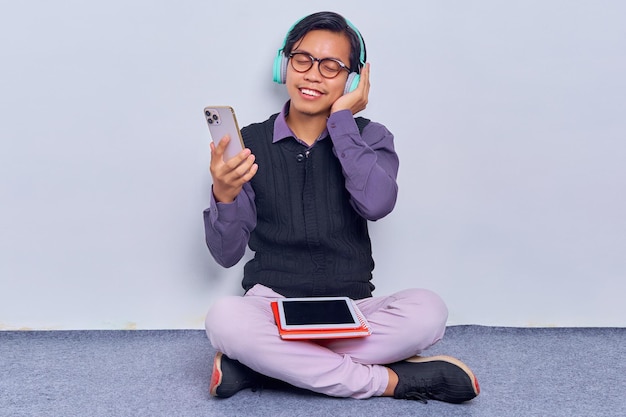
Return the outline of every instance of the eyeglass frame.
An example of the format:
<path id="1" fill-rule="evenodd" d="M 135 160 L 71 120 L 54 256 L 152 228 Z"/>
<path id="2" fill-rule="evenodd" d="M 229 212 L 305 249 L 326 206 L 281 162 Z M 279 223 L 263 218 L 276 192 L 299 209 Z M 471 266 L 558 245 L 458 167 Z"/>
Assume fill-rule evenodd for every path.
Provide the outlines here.
<path id="1" fill-rule="evenodd" d="M 341 61 L 339 59 L 327 57 L 328 58 L 318 58 L 314 57 L 308 53 L 304 52 L 291 52 L 288 57 L 293 70 L 299 73 L 304 73 L 308 71 L 313 67 L 315 62 L 319 63 L 318 64 L 318 71 L 323 78 L 329 79 L 333 79 L 337 77 L 343 68 L 349 73 L 351 73 L 351 69 Z M 334 61 L 340 66 L 340 70 L 332 77 L 328 77 L 323 74 L 321 70 L 321 65 L 322 61 Z M 310 58 L 311 65 L 306 70 L 302 71 L 297 70 L 294 66 L 292 59 L 294 55 L 304 55 Z"/>

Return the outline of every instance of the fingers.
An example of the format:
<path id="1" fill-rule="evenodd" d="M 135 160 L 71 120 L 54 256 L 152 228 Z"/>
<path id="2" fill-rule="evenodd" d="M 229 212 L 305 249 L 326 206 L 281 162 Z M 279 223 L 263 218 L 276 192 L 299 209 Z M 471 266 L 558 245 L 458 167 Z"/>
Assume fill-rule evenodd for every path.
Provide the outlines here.
<path id="1" fill-rule="evenodd" d="M 366 63 L 361 73 L 361 77 L 359 85 L 360 87 L 362 86 L 364 90 L 364 96 L 367 102 L 367 98 L 369 94 L 370 84 L 370 64 Z"/>
<path id="2" fill-rule="evenodd" d="M 232 168 L 234 168 L 243 162 L 251 153 L 250 149 L 245 149 L 235 156 L 229 160 L 225 160 L 224 154 L 229 143 L 231 139 L 229 135 L 225 135 L 219 142 L 217 145 L 211 142 L 211 160 L 212 164 L 219 164 L 223 162 Z"/>
<path id="3" fill-rule="evenodd" d="M 258 166 L 255 162 L 255 157 L 248 148 L 244 149 L 240 153 L 226 161 L 224 159 L 224 153 L 230 139 L 226 136 L 217 144 L 211 143 L 211 155 L 210 170 L 213 180 L 213 192 L 217 201 L 224 202 L 230 202 L 234 200 L 245 183 L 251 180 L 258 170 Z"/>
<path id="4" fill-rule="evenodd" d="M 241 182 L 242 180 L 242 185 L 252 179 L 258 170 L 258 164 L 254 163 L 253 163 L 248 170 L 244 172 L 244 173 L 240 178 Z"/>
<path id="5" fill-rule="evenodd" d="M 230 142 L 230 135 L 226 134 L 226 135 L 222 137 L 216 146 L 214 142 L 211 142 L 211 148 L 212 154 L 214 153 L 215 155 L 219 157 L 223 157 L 225 151 L 229 142 Z"/>
<path id="6" fill-rule="evenodd" d="M 359 98 L 358 105 L 362 106 L 359 111 L 364 110 L 368 102 L 369 93 L 370 87 L 370 64 L 366 63 L 362 70 L 361 69 L 359 84 L 355 92 L 358 92 Z"/>
<path id="7" fill-rule="evenodd" d="M 353 115 L 365 109 L 368 103 L 370 84 L 370 64 L 367 62 L 360 72 L 359 84 L 355 90 L 340 97 L 331 107 L 331 113 L 349 108 Z"/>
<path id="8" fill-rule="evenodd" d="M 251 179 L 258 168 L 255 162 L 255 156 L 251 154 L 249 149 L 246 149 L 238 155 L 225 163 L 224 177 L 227 182 L 232 183 L 237 186 L 241 185 Z M 248 154 L 245 158 L 238 163 L 236 163 L 243 154 Z"/>
<path id="9" fill-rule="evenodd" d="M 255 163 L 255 157 L 248 148 L 245 149 L 231 159 L 224 161 L 223 152 L 219 152 L 219 147 L 218 145 L 214 152 L 212 149 L 211 164 L 211 171 L 214 177 L 217 177 L 223 181 L 230 182 L 235 179 L 241 178 L 247 174 Z"/>

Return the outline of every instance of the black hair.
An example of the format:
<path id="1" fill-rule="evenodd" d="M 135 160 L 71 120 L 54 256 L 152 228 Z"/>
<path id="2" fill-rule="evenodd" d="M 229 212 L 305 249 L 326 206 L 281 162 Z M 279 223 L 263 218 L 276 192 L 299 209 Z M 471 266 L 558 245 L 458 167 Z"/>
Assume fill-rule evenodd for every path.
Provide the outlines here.
<path id="1" fill-rule="evenodd" d="M 312 14 L 305 17 L 295 24 L 287 35 L 283 51 L 285 56 L 289 56 L 293 49 L 295 44 L 305 36 L 309 32 L 315 30 L 327 30 L 337 33 L 343 33 L 348 37 L 351 46 L 350 53 L 350 61 L 349 65 L 352 72 L 360 72 L 362 65 L 360 61 L 361 49 L 361 42 L 363 42 L 363 62 L 366 62 L 366 55 L 365 44 L 362 38 L 348 23 L 344 17 L 336 13 L 327 11 Z"/>

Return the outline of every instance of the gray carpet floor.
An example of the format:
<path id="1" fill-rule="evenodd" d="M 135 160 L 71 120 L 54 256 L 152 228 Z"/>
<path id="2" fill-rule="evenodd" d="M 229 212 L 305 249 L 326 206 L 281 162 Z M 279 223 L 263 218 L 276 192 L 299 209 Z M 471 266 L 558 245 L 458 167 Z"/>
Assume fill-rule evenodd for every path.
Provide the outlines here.
<path id="1" fill-rule="evenodd" d="M 585 416 L 626 417 L 626 328 L 512 328 L 469 326 L 451 326 L 445 338 L 427 353 L 454 355 L 465 361 L 476 373 L 482 389 L 481 395 L 469 403 L 454 405 L 431 401 L 427 404 L 411 401 L 380 398 L 361 400 L 331 398 L 296 389 L 243 391 L 228 399 L 209 398 L 208 387 L 214 351 L 201 330 L 126 331 L 0 331 L 0 416 L 7 416 L 270 416 L 450 416 Z"/>

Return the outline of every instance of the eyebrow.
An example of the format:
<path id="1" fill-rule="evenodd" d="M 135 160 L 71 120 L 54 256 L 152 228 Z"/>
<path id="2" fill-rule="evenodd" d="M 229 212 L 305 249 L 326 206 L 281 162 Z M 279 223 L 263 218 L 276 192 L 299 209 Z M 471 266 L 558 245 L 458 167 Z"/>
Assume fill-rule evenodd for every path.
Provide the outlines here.
<path id="1" fill-rule="evenodd" d="M 305 50 L 297 49 L 293 49 L 291 52 L 291 54 L 300 53 L 306 54 L 310 56 L 314 56 L 311 53 Z M 337 57 L 331 57 L 333 56 L 329 57 L 325 57 L 321 58 L 315 57 L 313 57 L 321 60 L 322 59 L 333 59 L 339 61 L 345 65 L 346 65 L 343 60 Z"/>

